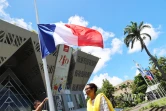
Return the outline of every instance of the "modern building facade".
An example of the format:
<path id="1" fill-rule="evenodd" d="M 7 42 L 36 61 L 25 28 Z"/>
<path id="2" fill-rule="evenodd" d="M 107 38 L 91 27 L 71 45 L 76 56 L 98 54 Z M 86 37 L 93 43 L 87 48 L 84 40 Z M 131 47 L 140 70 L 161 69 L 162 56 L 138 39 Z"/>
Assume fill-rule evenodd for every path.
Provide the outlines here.
<path id="1" fill-rule="evenodd" d="M 21 28 L 1 20 L 0 21 L 0 111 L 29 111 L 33 110 L 33 103 L 36 99 L 41 101 L 47 96 L 46 91 L 45 81 L 43 67 L 38 39 L 38 35 L 35 33 Z M 54 93 L 54 101 L 57 111 L 66 111 L 73 110 L 86 107 L 86 103 L 83 92 L 83 89 L 95 67 L 99 59 L 93 55 L 83 52 L 80 50 L 74 50 L 72 47 L 72 51 L 70 61 L 66 61 L 70 63 L 67 73 L 65 85 L 65 90 L 61 93 Z M 60 47 L 66 47 L 63 45 L 59 45 L 56 51 L 50 55 L 46 57 L 49 76 L 51 83 L 52 91 L 56 89 L 53 83 L 57 83 L 54 81 L 55 75 L 58 75 L 56 71 L 58 58 Z M 44 107 L 48 111 L 48 104 L 45 104 Z"/>

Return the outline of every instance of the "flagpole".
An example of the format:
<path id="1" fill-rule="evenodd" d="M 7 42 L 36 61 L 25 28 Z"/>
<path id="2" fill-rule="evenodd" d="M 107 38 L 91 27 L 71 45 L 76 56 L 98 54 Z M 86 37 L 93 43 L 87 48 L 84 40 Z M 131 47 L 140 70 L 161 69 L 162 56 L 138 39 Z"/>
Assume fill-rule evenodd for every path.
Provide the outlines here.
<path id="1" fill-rule="evenodd" d="M 158 87 L 159 91 L 163 98 L 164 97 L 163 92 L 161 91 L 161 89 L 160 89 L 160 83 L 158 83 L 155 81 L 155 76 L 151 72 L 149 69 L 148 72 L 153 76 L 153 79 L 152 80 L 154 82 L 154 84 L 158 84 L 157 88 Z M 150 69 L 150 68 L 149 68 Z"/>
<path id="2" fill-rule="evenodd" d="M 162 97 L 164 97 L 163 93 L 160 89 L 160 83 L 157 84 L 159 84 L 158 87 L 160 94 L 161 92 Z M 156 84 L 158 83 L 154 80 L 151 80 Z M 154 79 L 155 79 L 155 78 L 154 77 Z"/>
<path id="3" fill-rule="evenodd" d="M 157 99 L 153 91 L 146 80 L 142 74 L 140 75 L 142 76 L 148 87 L 147 86 L 147 90 L 148 88 L 149 87 L 155 99 Z M 134 60 L 132 61 L 136 64 L 139 64 L 134 61 Z M 142 71 L 142 67 L 140 67 L 141 69 Z M 141 73 L 140 70 L 139 72 Z"/>
<path id="4" fill-rule="evenodd" d="M 48 72 L 47 65 L 46 57 L 42 59 L 43 63 L 44 70 L 44 74 L 46 85 L 47 94 L 48 98 L 48 102 L 50 111 L 55 111 L 54 103 L 53 98 L 52 92 L 51 89 L 50 81 Z M 39 24 L 39 20 L 37 7 L 36 0 L 34 0 L 35 10 L 36 16 L 36 20 L 37 24 Z M 39 38 L 39 33 L 38 36 Z M 40 44 L 40 41 L 39 42 Z"/>
<path id="5" fill-rule="evenodd" d="M 166 96 L 165 91 L 158 80 L 156 76 L 154 76 L 154 81 L 157 83 L 159 83 L 159 87 L 162 92 L 163 94 L 164 92 L 164 98 Z"/>
<path id="6" fill-rule="evenodd" d="M 160 86 L 160 82 L 157 81 L 157 77 L 150 71 L 150 66 L 148 71 L 153 77 L 152 81 L 156 84 L 158 83 L 159 84 L 158 87 L 159 91 L 162 95 L 164 98 L 165 94 L 161 87 Z"/>
<path id="7" fill-rule="evenodd" d="M 145 82 L 146 82 L 147 85 L 150 89 L 155 99 L 157 99 L 152 89 L 151 88 L 151 87 L 148 83 L 144 77 L 143 77 Z"/>
<path id="8" fill-rule="evenodd" d="M 158 86 L 156 90 L 156 91 L 158 94 L 161 99 L 161 95 L 158 91 Z M 155 87 L 152 82 L 152 80 L 149 80 L 152 85 L 154 88 L 155 90 Z"/>

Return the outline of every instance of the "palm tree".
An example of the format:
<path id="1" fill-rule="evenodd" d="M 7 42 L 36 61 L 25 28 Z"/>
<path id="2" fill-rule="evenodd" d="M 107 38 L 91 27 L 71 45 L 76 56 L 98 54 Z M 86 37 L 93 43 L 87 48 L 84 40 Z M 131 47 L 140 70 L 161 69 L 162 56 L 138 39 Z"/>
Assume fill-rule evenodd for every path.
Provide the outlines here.
<path id="1" fill-rule="evenodd" d="M 155 70 L 156 66 L 151 58 L 149 60 L 150 62 L 148 63 L 152 65 L 152 69 L 153 67 Z M 157 61 L 158 61 L 158 59 L 156 55 L 154 56 Z"/>
<path id="2" fill-rule="evenodd" d="M 139 41 L 141 45 L 141 52 L 144 48 L 146 52 L 151 59 L 157 67 L 161 73 L 163 78 L 166 79 L 166 74 L 165 76 L 164 72 L 159 65 L 157 59 L 151 54 L 147 48 L 145 42 L 143 41 L 147 38 L 145 37 L 149 37 L 150 41 L 151 40 L 151 36 L 149 34 L 145 33 L 141 33 L 141 31 L 145 28 L 152 28 L 148 25 L 145 25 L 142 21 L 139 25 L 138 27 L 136 22 L 131 22 L 131 25 L 127 25 L 125 29 L 124 30 L 124 35 L 126 35 L 125 40 L 124 38 L 124 43 L 125 43 L 127 47 L 129 47 L 131 43 L 131 49 L 132 49 L 135 42 L 135 41 Z"/>

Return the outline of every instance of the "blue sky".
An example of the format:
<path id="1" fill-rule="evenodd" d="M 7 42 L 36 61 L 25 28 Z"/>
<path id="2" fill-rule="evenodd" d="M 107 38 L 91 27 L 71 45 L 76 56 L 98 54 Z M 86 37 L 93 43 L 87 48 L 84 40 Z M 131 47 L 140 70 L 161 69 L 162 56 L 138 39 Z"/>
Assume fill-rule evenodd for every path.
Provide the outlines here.
<path id="1" fill-rule="evenodd" d="M 145 42 L 148 48 L 152 54 L 157 54 L 157 56 L 166 56 L 166 18 L 165 14 L 166 6 L 165 8 L 166 0 L 124 0 L 107 0 L 103 1 L 99 0 L 37 0 L 37 4 L 38 8 L 40 23 L 53 23 L 58 22 L 71 23 L 85 26 L 96 29 L 102 33 L 104 40 L 105 49 L 93 47 L 82 47 L 83 51 L 89 52 L 101 58 L 90 79 L 89 82 L 95 82 L 101 88 L 102 79 L 106 78 L 114 85 L 118 84 L 123 81 L 129 79 L 133 79 L 137 72 L 133 59 L 139 63 L 144 67 L 148 67 L 149 59 L 145 51 L 141 52 L 139 43 L 136 43 L 133 50 L 127 48 L 123 42 L 124 37 L 123 30 L 126 25 L 130 24 L 130 21 L 138 22 L 144 21 L 144 23 L 148 24 L 153 28 L 149 29 L 143 31 L 149 33 L 152 37 L 152 41 L 146 40 Z M 25 28 L 29 30 L 37 30 L 36 23 L 34 4 L 34 0 L 0 0 L 0 18 L 7 21 L 11 23 L 15 23 L 19 26 Z"/>

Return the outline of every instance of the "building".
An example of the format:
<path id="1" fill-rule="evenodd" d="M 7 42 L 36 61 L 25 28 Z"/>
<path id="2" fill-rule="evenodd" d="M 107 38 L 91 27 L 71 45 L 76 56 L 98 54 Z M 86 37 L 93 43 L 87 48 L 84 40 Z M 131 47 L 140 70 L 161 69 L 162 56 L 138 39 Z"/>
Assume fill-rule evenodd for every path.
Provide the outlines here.
<path id="1" fill-rule="evenodd" d="M 113 95 L 116 96 L 121 96 L 119 95 L 127 93 L 131 94 L 131 86 L 133 82 L 132 80 L 127 80 L 115 86 L 115 91 Z"/>
<path id="2" fill-rule="evenodd" d="M 13 111 L 31 111 L 33 108 L 33 104 L 34 100 L 43 100 L 46 96 L 46 91 L 44 74 L 42 61 L 40 52 L 40 48 L 38 40 L 38 35 L 35 33 L 21 28 L 1 20 L 0 21 L 0 111 L 8 110 Z M 93 55 L 83 52 L 80 50 L 75 50 L 71 47 L 67 47 L 71 49 L 71 52 L 69 60 L 65 57 L 58 59 L 59 56 L 62 57 L 60 54 L 61 47 L 65 48 L 67 46 L 59 45 L 56 52 L 53 53 L 46 58 L 47 62 L 47 67 L 50 79 L 53 92 L 55 106 L 56 110 L 61 111 L 66 111 L 73 110 L 86 107 L 86 103 L 83 92 L 83 89 L 95 67 L 99 59 Z M 54 83 L 56 83 L 55 79 L 58 74 L 58 62 L 63 64 L 60 65 L 66 65 L 63 63 L 69 63 L 68 69 L 66 69 L 66 82 L 63 81 L 64 87 L 63 93 L 56 93 L 57 88 Z M 48 104 L 45 104 L 44 108 L 48 110 Z M 59 70 L 62 71 L 64 70 Z M 60 79 L 63 80 L 65 79 Z"/>

